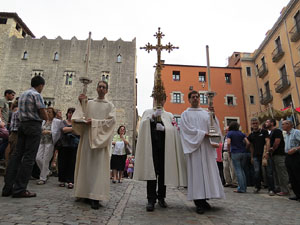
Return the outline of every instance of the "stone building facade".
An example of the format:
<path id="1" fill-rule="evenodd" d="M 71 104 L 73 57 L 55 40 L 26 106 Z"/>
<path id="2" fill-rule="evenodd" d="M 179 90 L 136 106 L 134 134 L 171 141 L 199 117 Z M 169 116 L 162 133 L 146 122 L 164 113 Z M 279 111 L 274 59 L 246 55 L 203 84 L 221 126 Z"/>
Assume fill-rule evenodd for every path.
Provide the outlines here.
<path id="1" fill-rule="evenodd" d="M 280 117 L 275 116 L 273 110 L 283 110 L 292 105 L 295 109 L 300 107 L 300 18 L 300 0 L 291 0 L 282 10 L 279 17 L 270 30 L 266 34 L 265 38 L 255 51 L 251 53 L 241 52 L 235 52 L 229 57 L 228 66 L 233 67 L 238 67 L 242 69 L 243 84 L 245 91 L 245 101 L 247 109 L 248 125 L 250 129 L 250 118 L 255 116 L 261 118 L 267 117 L 266 115 L 280 119 Z M 300 128 L 300 116 L 296 114 L 292 119 L 297 127 Z"/>
<path id="2" fill-rule="evenodd" d="M 133 144 L 136 131 L 136 122 L 137 118 L 136 111 L 137 98 L 136 83 L 136 40 L 128 41 L 124 41 L 120 39 L 116 41 L 110 41 L 105 38 L 102 40 L 91 40 L 89 57 L 87 55 L 88 40 L 78 40 L 75 36 L 70 40 L 65 40 L 60 37 L 53 39 L 48 39 L 44 36 L 37 40 L 33 34 L 26 25 L 16 13 L 0 13 L 0 93 L 3 93 L 5 89 L 13 89 L 17 94 L 17 96 L 30 87 L 30 81 L 33 76 L 40 76 L 44 77 L 46 84 L 42 94 L 46 103 L 58 109 L 62 110 L 64 115 L 68 107 L 74 107 L 78 102 L 78 96 L 82 91 L 82 84 L 78 78 L 86 76 L 86 59 L 89 58 L 88 68 L 87 75 L 93 82 L 88 85 L 87 97 L 92 98 L 97 97 L 96 86 L 98 81 L 105 80 L 109 83 L 109 91 L 106 97 L 115 104 L 117 115 L 117 126 L 122 125 L 126 126 L 128 135 Z"/>

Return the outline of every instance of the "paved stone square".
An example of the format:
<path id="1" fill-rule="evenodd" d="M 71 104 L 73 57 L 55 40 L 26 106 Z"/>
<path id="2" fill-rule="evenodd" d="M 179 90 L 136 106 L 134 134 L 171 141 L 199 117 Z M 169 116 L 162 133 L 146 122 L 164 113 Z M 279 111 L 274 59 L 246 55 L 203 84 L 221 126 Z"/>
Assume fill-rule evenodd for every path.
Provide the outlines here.
<path id="1" fill-rule="evenodd" d="M 29 199 L 19 199 L 8 197 L 0 197 L 0 224 L 6 225 L 19 224 L 38 224 L 43 225 L 49 224 L 53 225 L 64 224 L 68 225 L 87 224 L 94 224 L 125 225 L 136 224 L 140 225 L 153 224 L 173 225 L 188 224 L 223 225 L 238 224 L 252 225 L 250 224 L 260 225 L 281 224 L 285 225 L 294 224 L 300 225 L 300 202 L 288 200 L 288 198 L 276 196 L 271 197 L 267 195 L 267 190 L 262 190 L 260 194 L 252 194 L 253 188 L 248 188 L 248 193 L 243 194 L 233 193 L 233 188 L 225 188 L 226 195 L 226 199 L 222 200 L 210 200 L 209 202 L 214 208 L 202 215 L 196 214 L 194 206 L 192 202 L 186 200 L 186 189 L 182 188 L 167 188 L 167 196 L 166 201 L 170 207 L 163 209 L 157 204 L 154 212 L 146 212 L 145 207 L 147 201 L 146 196 L 145 182 L 139 182 L 126 179 L 120 184 L 111 184 L 111 194 L 110 201 L 106 202 L 102 202 L 103 206 L 98 210 L 92 210 L 88 204 L 81 202 L 75 202 L 72 190 L 58 186 L 57 178 L 51 177 L 45 185 L 36 185 L 34 181 L 30 181 L 29 190 L 37 193 L 37 197 Z M 0 180 L 1 190 L 3 186 L 3 178 L 1 175 Z"/>

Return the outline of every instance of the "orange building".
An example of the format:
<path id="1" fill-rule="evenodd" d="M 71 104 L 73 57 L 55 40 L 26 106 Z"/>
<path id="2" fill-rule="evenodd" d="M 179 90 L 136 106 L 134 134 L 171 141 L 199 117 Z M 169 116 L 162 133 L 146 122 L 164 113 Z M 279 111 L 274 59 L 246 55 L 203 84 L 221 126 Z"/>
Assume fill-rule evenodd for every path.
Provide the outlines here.
<path id="1" fill-rule="evenodd" d="M 188 99 L 188 93 L 192 90 L 197 90 L 200 94 L 200 103 L 201 107 L 206 108 L 208 107 L 208 101 L 205 94 L 208 89 L 207 71 L 207 67 L 203 66 L 177 65 L 165 64 L 161 73 L 161 75 L 167 96 L 167 100 L 164 107 L 166 111 L 173 113 L 178 123 L 180 124 L 180 116 L 182 112 L 190 106 Z M 241 68 L 223 67 L 210 67 L 211 86 L 211 90 L 217 93 L 214 99 L 214 106 L 216 115 L 220 123 L 221 130 L 224 131 L 225 127 L 228 126 L 231 121 L 237 121 L 241 126 L 241 131 L 248 133 L 247 120 L 245 109 L 241 76 Z"/>

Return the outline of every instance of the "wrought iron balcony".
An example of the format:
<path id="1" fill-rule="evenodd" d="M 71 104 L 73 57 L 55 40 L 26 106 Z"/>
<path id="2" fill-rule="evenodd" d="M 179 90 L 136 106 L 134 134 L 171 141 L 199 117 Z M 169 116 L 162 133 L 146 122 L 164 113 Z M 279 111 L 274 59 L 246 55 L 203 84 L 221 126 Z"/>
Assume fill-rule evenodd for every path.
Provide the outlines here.
<path id="1" fill-rule="evenodd" d="M 282 76 L 279 80 L 274 83 L 275 87 L 276 94 L 277 93 L 281 93 L 286 90 L 286 89 L 290 87 L 290 81 L 288 79 L 287 75 L 283 75 L 285 76 Z"/>
<path id="2" fill-rule="evenodd" d="M 300 61 L 296 63 L 294 67 L 294 69 L 296 77 L 300 77 Z"/>
<path id="3" fill-rule="evenodd" d="M 265 63 L 263 63 L 257 70 L 257 76 L 259 76 L 259 78 L 263 78 L 268 72 L 267 64 Z"/>
<path id="4" fill-rule="evenodd" d="M 277 62 L 283 57 L 284 53 L 284 51 L 283 51 L 281 46 L 277 47 L 273 50 L 272 55 L 272 60 L 273 62 Z"/>
<path id="5" fill-rule="evenodd" d="M 268 91 L 267 91 L 260 96 L 260 102 L 262 105 L 266 105 L 272 101 L 273 99 L 273 97 L 270 90 Z"/>
<path id="6" fill-rule="evenodd" d="M 300 38 L 300 22 L 297 22 L 293 28 L 291 29 L 289 33 L 290 33 L 290 38 L 292 42 L 297 42 Z"/>

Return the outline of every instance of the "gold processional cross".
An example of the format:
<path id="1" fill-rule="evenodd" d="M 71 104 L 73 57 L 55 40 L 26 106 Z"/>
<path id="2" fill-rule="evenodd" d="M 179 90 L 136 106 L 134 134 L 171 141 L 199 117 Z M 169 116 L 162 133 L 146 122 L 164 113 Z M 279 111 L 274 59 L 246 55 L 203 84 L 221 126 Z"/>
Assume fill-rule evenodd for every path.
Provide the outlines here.
<path id="1" fill-rule="evenodd" d="M 157 62 L 155 66 L 156 68 L 156 73 L 154 87 L 152 93 L 152 97 L 156 98 L 157 103 L 157 107 L 161 107 L 162 102 L 165 94 L 165 90 L 161 79 L 161 72 L 163 65 L 162 67 L 161 56 L 161 51 L 164 50 L 168 51 L 169 53 L 175 49 L 179 49 L 179 47 L 177 47 L 173 46 L 170 42 L 166 45 L 163 46 L 161 43 L 161 39 L 165 36 L 160 30 L 160 28 L 158 28 L 158 32 L 156 32 L 154 36 L 157 38 L 157 44 L 154 46 L 148 42 L 149 43 L 144 46 L 146 47 L 142 47 L 139 49 L 145 49 L 149 54 L 151 50 L 156 50 L 157 52 Z"/>

